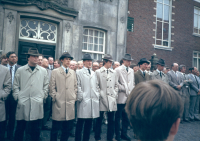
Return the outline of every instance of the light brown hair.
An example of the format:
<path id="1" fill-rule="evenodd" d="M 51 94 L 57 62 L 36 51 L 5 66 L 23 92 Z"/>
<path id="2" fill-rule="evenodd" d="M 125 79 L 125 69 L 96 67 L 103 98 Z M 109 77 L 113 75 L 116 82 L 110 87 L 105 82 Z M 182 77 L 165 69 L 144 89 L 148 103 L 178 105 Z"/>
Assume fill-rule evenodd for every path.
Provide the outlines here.
<path id="1" fill-rule="evenodd" d="M 1 63 L 2 59 L 7 59 L 6 54 L 4 54 L 0 57 L 0 61 Z"/>
<path id="2" fill-rule="evenodd" d="M 176 91 L 167 84 L 164 83 L 160 80 L 151 80 L 153 81 L 142 82 L 137 85 L 132 91 L 127 101 L 126 107 L 126 111 L 127 113 L 135 134 L 138 139 L 142 141 L 150 140 L 157 141 L 161 141 L 166 140 L 169 135 L 170 130 L 173 124 L 177 119 L 181 117 L 183 110 L 183 104 L 181 98 Z"/>

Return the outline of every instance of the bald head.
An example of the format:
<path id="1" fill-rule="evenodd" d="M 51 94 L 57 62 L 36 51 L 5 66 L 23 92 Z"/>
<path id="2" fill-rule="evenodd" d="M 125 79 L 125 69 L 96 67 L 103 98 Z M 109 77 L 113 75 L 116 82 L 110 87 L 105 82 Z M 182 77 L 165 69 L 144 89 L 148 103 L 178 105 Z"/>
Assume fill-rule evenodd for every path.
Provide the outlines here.
<path id="1" fill-rule="evenodd" d="M 178 63 L 173 63 L 172 65 L 172 69 L 174 72 L 178 71 L 179 66 Z"/>
<path id="2" fill-rule="evenodd" d="M 44 58 L 41 63 L 41 66 L 47 69 L 49 65 L 49 63 L 47 59 L 45 58 Z"/>
<path id="3" fill-rule="evenodd" d="M 99 69 L 99 63 L 97 62 L 93 62 L 92 69 L 93 71 L 97 71 L 95 70 Z"/>
<path id="4" fill-rule="evenodd" d="M 120 63 L 116 61 L 115 60 L 113 67 L 113 69 L 115 69 L 120 66 Z"/>
<path id="5" fill-rule="evenodd" d="M 76 71 L 76 68 L 77 62 L 72 60 L 70 63 L 70 67 L 69 68 L 75 71 Z"/>

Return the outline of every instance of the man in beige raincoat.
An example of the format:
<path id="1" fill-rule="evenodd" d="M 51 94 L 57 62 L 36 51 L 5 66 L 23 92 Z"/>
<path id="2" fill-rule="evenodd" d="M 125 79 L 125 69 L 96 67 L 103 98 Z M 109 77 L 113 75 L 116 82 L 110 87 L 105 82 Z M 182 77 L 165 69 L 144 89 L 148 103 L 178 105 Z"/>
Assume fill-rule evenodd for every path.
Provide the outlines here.
<path id="1" fill-rule="evenodd" d="M 11 76 L 9 70 L 4 66 L 0 64 L 0 78 L 1 76 L 0 83 L 0 141 L 3 141 L 4 139 L 5 132 L 6 126 L 6 116 L 5 101 L 10 93 L 12 87 Z"/>
<path id="2" fill-rule="evenodd" d="M 51 137 L 51 141 L 57 141 L 57 135 L 60 128 L 62 125 L 62 132 L 61 136 L 60 141 L 64 141 L 68 140 L 70 133 L 73 128 L 73 124 L 75 117 L 75 104 L 77 92 L 77 80 L 75 71 L 69 68 L 70 62 L 73 58 L 68 52 L 64 52 L 60 58 L 61 63 L 62 61 L 62 66 L 52 71 L 50 85 L 50 95 L 52 98 L 52 120 L 53 118 L 52 124 Z"/>
<path id="3" fill-rule="evenodd" d="M 100 141 L 101 139 L 101 128 L 103 117 L 104 112 L 107 112 L 108 119 L 107 130 L 107 139 L 108 141 L 112 141 L 113 140 L 114 132 L 114 124 L 115 126 L 114 119 L 115 111 L 117 111 L 117 102 L 116 100 L 118 96 L 118 82 L 117 78 L 116 73 L 115 71 L 111 69 L 112 64 L 113 60 L 111 55 L 107 54 L 105 54 L 103 60 L 103 65 L 105 65 L 94 73 L 96 73 L 99 86 L 100 90 L 100 116 L 101 117 L 97 118 L 96 124 L 95 135 L 95 140 Z"/>
<path id="4" fill-rule="evenodd" d="M 17 123 L 14 140 L 17 141 L 23 141 L 24 133 L 26 126 L 26 125 L 28 121 L 31 129 L 31 139 L 35 141 L 39 141 L 40 135 L 40 125 L 43 118 L 44 113 L 43 108 L 43 102 L 45 98 L 46 100 L 48 89 L 48 83 L 49 85 L 47 70 L 37 65 L 39 60 L 38 58 L 39 54 L 37 49 L 35 48 L 30 48 L 27 54 L 28 64 L 18 69 L 15 75 L 13 90 L 13 96 L 14 98 L 17 102 L 16 117 Z"/>

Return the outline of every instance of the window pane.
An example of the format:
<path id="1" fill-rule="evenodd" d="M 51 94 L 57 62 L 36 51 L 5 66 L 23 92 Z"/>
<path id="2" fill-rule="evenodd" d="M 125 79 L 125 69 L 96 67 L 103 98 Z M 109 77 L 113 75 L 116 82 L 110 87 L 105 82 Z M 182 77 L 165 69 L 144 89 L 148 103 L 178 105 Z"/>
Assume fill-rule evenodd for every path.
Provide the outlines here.
<path id="1" fill-rule="evenodd" d="M 95 42 L 93 43 L 98 44 L 98 39 L 99 38 L 95 37 Z"/>
<path id="2" fill-rule="evenodd" d="M 93 37 L 89 37 L 89 43 L 93 43 Z"/>
<path id="3" fill-rule="evenodd" d="M 156 45 L 162 45 L 162 44 L 161 40 L 156 40 Z"/>
<path id="4" fill-rule="evenodd" d="M 93 36 L 93 30 L 89 30 L 89 35 L 92 36 Z"/>
<path id="5" fill-rule="evenodd" d="M 157 29 L 156 38 L 158 39 L 162 39 L 162 22 L 157 22 Z"/>
<path id="6" fill-rule="evenodd" d="M 98 45 L 94 45 L 94 51 L 98 51 Z"/>
<path id="7" fill-rule="evenodd" d="M 166 21 L 164 22 L 169 21 L 169 6 L 168 5 L 164 5 L 164 21 Z"/>
<path id="8" fill-rule="evenodd" d="M 103 44 L 103 38 L 99 38 L 99 44 Z"/>
<path id="9" fill-rule="evenodd" d="M 88 50 L 92 50 L 93 52 L 93 44 L 88 44 Z"/>
<path id="10" fill-rule="evenodd" d="M 83 34 L 88 35 L 88 29 L 85 29 Z"/>
<path id="11" fill-rule="evenodd" d="M 163 40 L 167 40 L 168 42 L 168 36 L 169 24 L 164 23 L 163 32 Z"/>
<path id="12" fill-rule="evenodd" d="M 200 29 L 200 16 L 198 16 L 198 29 Z"/>
<path id="13" fill-rule="evenodd" d="M 197 58 L 193 58 L 193 66 L 196 67 L 197 67 Z"/>
<path id="14" fill-rule="evenodd" d="M 164 0 L 164 4 L 168 4 L 169 6 L 170 2 L 169 0 L 168 0 Z"/>
<path id="15" fill-rule="evenodd" d="M 102 32 L 100 32 L 100 37 L 104 37 L 104 33 Z"/>
<path id="16" fill-rule="evenodd" d="M 197 29 L 198 25 L 198 15 L 194 14 L 194 27 L 196 27 Z"/>
<path id="17" fill-rule="evenodd" d="M 163 41 L 163 46 L 168 46 L 168 41 Z"/>
<path id="18" fill-rule="evenodd" d="M 98 31 L 95 31 L 95 36 L 99 37 L 98 36 Z"/>
<path id="19" fill-rule="evenodd" d="M 87 50 L 87 43 L 83 43 L 83 49 L 86 50 Z"/>
<path id="20" fill-rule="evenodd" d="M 37 21 L 23 20 L 21 21 L 20 30 L 20 36 L 23 37 L 33 38 L 38 39 L 38 26 L 39 22 Z"/>
<path id="21" fill-rule="evenodd" d="M 102 55 L 100 53 L 98 56 L 98 60 L 102 60 Z"/>
<path id="22" fill-rule="evenodd" d="M 53 25 L 49 23 L 41 22 L 40 23 L 40 39 L 47 40 L 55 41 L 56 31 L 56 27 Z"/>
<path id="23" fill-rule="evenodd" d="M 198 61 L 198 68 L 197 68 L 199 72 L 200 70 L 200 58 Z"/>
<path id="24" fill-rule="evenodd" d="M 194 9 L 194 13 L 197 14 L 198 14 L 198 10 L 196 9 Z"/>
<path id="25" fill-rule="evenodd" d="M 159 3 L 157 3 L 157 16 L 158 20 L 162 20 L 163 16 L 163 5 Z"/>
<path id="26" fill-rule="evenodd" d="M 163 0 L 157 0 L 158 2 L 163 3 Z"/>
<path id="27" fill-rule="evenodd" d="M 88 42 L 88 36 L 84 36 L 83 38 L 83 42 Z"/>
<path id="28" fill-rule="evenodd" d="M 103 52 L 103 45 L 99 45 L 99 51 L 102 52 Z"/>
<path id="29" fill-rule="evenodd" d="M 97 60 L 98 58 L 97 59 L 97 54 L 93 54 L 94 56 L 93 60 L 94 59 Z"/>
<path id="30" fill-rule="evenodd" d="M 197 57 L 197 53 L 195 53 L 194 52 L 193 57 Z"/>

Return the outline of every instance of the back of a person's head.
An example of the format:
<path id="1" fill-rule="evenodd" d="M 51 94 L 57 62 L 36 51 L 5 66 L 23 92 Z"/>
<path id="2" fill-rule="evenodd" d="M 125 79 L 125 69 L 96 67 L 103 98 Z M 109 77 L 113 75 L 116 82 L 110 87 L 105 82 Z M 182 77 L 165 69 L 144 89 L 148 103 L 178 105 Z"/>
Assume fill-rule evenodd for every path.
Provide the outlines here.
<path id="1" fill-rule="evenodd" d="M 143 82 L 138 84 L 132 91 L 127 101 L 126 107 L 126 111 L 128 115 L 129 119 L 134 131 L 134 133 L 137 139 L 141 141 L 146 141 L 150 140 L 157 141 L 163 141 L 167 139 L 169 135 L 172 126 L 177 120 L 177 119 L 181 117 L 183 110 L 183 105 L 180 97 L 176 91 L 167 84 L 164 83 L 160 80 L 151 80 L 153 81 Z"/>

